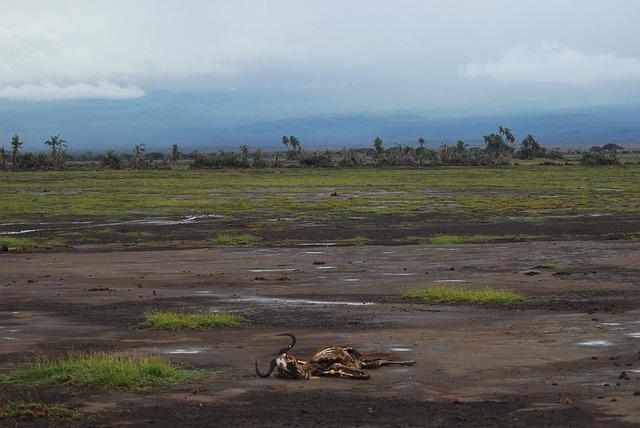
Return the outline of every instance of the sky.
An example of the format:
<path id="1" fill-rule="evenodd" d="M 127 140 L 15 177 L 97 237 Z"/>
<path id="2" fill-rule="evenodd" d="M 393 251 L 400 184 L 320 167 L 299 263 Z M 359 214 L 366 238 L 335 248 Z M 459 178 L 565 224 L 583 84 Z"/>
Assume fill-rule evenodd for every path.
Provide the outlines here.
<path id="1" fill-rule="evenodd" d="M 66 118 L 54 132 L 72 134 L 89 120 L 98 123 L 106 116 L 119 117 L 134 107 L 164 110 L 163 125 L 175 114 L 176 120 L 200 126 L 220 127 L 318 115 L 344 115 L 406 111 L 436 116 L 497 114 L 592 106 L 613 106 L 637 103 L 640 92 L 640 2 L 635 0 L 321 0 L 224 0 L 126 0 L 58 0 L 54 1 L 0 0 L 0 138 L 17 131 L 36 136 L 46 130 L 24 127 L 26 122 L 55 121 L 41 112 L 64 111 Z M 82 114 L 82 124 L 67 120 L 75 114 Z M 95 109 L 95 118 L 86 113 Z"/>

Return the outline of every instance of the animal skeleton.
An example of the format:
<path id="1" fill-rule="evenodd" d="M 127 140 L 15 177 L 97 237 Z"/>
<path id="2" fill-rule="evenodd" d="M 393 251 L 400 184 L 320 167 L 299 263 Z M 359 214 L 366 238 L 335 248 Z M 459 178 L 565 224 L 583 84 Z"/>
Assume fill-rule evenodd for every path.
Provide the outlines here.
<path id="1" fill-rule="evenodd" d="M 388 365 L 413 365 L 416 361 L 393 361 L 382 359 L 365 359 L 356 349 L 349 347 L 331 347 L 323 349 L 317 352 L 307 361 L 300 360 L 288 353 L 296 343 L 296 337 L 290 333 L 283 333 L 278 336 L 287 336 L 292 339 L 291 343 L 278 351 L 278 356 L 271 361 L 269 368 L 265 373 L 261 372 L 256 358 L 255 365 L 256 374 L 262 378 L 267 378 L 275 371 L 275 376 L 280 378 L 305 380 L 317 377 L 339 377 L 364 380 L 371 378 L 363 369 L 374 369 Z"/>

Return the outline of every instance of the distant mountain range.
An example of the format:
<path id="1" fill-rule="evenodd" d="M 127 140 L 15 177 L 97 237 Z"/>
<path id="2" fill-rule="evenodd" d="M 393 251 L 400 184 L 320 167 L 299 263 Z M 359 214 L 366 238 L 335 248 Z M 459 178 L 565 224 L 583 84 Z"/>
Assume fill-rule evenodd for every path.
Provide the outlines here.
<path id="1" fill-rule="evenodd" d="M 61 134 L 69 143 L 73 152 L 90 150 L 98 153 L 108 148 L 127 150 L 135 143 L 145 143 L 149 151 L 158 150 L 167 151 L 172 143 L 178 143 L 184 151 L 197 147 L 201 150 L 230 149 L 244 143 L 266 149 L 279 148 L 282 135 L 295 135 L 302 140 L 303 147 L 317 149 L 347 146 L 369 146 L 376 136 L 380 136 L 388 147 L 394 143 L 413 144 L 423 135 L 429 147 L 433 147 L 463 139 L 472 146 L 482 144 L 482 136 L 496 131 L 499 125 L 511 127 L 519 141 L 529 133 L 534 134 L 540 143 L 547 147 L 578 147 L 613 142 L 622 145 L 640 146 L 640 106 L 596 107 L 551 110 L 528 113 L 494 114 L 470 116 L 446 117 L 403 111 L 384 114 L 364 113 L 297 117 L 256 122 L 236 120 L 232 122 L 216 119 L 203 100 L 175 105 L 152 99 L 119 104 L 113 101 L 48 103 L 38 104 L 0 102 L 0 144 L 8 145 L 11 135 L 17 132 L 26 143 L 25 148 L 29 150 L 43 150 L 41 142 L 50 134 Z"/>

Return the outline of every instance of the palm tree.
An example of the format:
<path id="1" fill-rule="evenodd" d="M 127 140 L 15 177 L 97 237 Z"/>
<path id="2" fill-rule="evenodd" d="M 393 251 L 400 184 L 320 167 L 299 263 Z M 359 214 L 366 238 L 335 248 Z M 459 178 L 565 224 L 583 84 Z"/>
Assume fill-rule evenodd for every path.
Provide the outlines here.
<path id="1" fill-rule="evenodd" d="M 292 136 L 289 137 L 289 144 L 291 145 L 291 149 L 297 154 L 301 154 L 301 145 L 300 140 L 296 137 L 292 135 Z"/>
<path id="2" fill-rule="evenodd" d="M 373 142 L 373 146 L 375 153 L 376 160 L 378 165 L 381 165 L 383 161 L 384 149 L 383 144 L 383 140 L 379 137 L 377 136 Z"/>
<path id="3" fill-rule="evenodd" d="M 246 144 L 244 144 L 240 146 L 241 158 L 241 162 L 242 162 L 244 166 L 249 166 L 250 146 Z"/>
<path id="4" fill-rule="evenodd" d="M 422 152 L 423 150 L 424 152 L 424 148 L 426 141 L 422 136 L 418 139 L 418 146 L 419 144 L 418 150 Z"/>
<path id="5" fill-rule="evenodd" d="M 501 125 L 499 128 L 499 132 L 504 138 L 508 143 L 513 144 L 515 143 L 515 137 L 509 128 L 504 127 L 504 129 Z"/>
<path id="6" fill-rule="evenodd" d="M 468 147 L 464 140 L 458 140 L 455 148 L 455 152 L 459 154 L 462 154 L 467 152 L 468 151 Z"/>
<path id="7" fill-rule="evenodd" d="M 133 166 L 134 168 L 138 168 L 144 166 L 144 160 L 145 144 L 143 143 L 141 144 L 137 144 L 134 146 L 133 155 Z"/>
<path id="8" fill-rule="evenodd" d="M 101 161 L 103 167 L 108 167 L 112 169 L 119 170 L 121 167 L 121 160 L 119 155 L 113 150 L 107 150 L 104 156 Z"/>
<path id="9" fill-rule="evenodd" d="M 18 164 L 17 159 L 19 153 L 23 144 L 18 135 L 14 135 L 12 138 L 11 142 L 12 154 L 12 163 L 14 168 L 16 168 Z"/>
<path id="10" fill-rule="evenodd" d="M 287 136 L 283 136 L 281 142 L 282 140 L 282 144 L 286 147 L 287 151 L 289 148 L 290 142 L 288 137 Z"/>
<path id="11" fill-rule="evenodd" d="M 527 158 L 531 159 L 541 152 L 541 147 L 535 139 L 533 135 L 529 134 L 521 143 L 521 153 Z"/>
<path id="12" fill-rule="evenodd" d="M 0 165 L 2 170 L 5 170 L 6 168 L 7 153 L 6 152 L 4 146 L 3 146 L 1 147 L 0 148 Z"/>
<path id="13" fill-rule="evenodd" d="M 179 159 L 180 155 L 178 144 L 174 144 L 172 145 L 171 158 L 171 162 L 174 163 Z"/>
<path id="14" fill-rule="evenodd" d="M 59 135 L 51 136 L 49 140 L 45 141 L 44 144 L 51 147 L 51 153 L 54 163 L 59 164 L 64 161 L 64 149 L 67 148 L 67 143 L 65 140 L 61 139 Z"/>

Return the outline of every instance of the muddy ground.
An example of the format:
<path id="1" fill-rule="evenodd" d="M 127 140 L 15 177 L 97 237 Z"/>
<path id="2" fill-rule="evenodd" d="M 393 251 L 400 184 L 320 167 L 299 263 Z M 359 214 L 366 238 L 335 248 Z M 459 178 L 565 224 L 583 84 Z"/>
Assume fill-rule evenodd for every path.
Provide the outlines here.
<path id="1" fill-rule="evenodd" d="M 67 404 L 88 415 L 76 421 L 35 420 L 19 421 L 0 420 L 0 425 L 51 426 L 147 425 L 170 426 L 188 422 L 191 426 L 333 426 L 338 425 L 383 426 L 633 426 L 640 422 L 640 241 L 581 241 L 448 245 L 361 246 L 307 246 L 259 248 L 219 248 L 143 251 L 68 251 L 0 254 L 0 373 L 27 366 L 38 354 L 59 354 L 76 350 L 121 350 L 161 354 L 186 367 L 211 369 L 217 373 L 189 384 L 136 391 L 110 391 L 70 386 L 39 388 L 0 386 L 0 400 L 24 399 Z M 284 341 L 275 334 L 291 330 L 300 338 L 295 353 L 301 357 L 327 345 L 351 345 L 365 353 L 380 353 L 418 361 L 415 366 L 373 370 L 369 381 L 330 379 L 295 381 L 256 378 L 252 366 L 257 356 L 264 366 Z M 430 283 L 461 284 L 470 287 L 505 287 L 528 295 L 529 302 L 507 306 L 428 305 L 399 298 L 401 290 Z M 245 316 L 251 323 L 242 327 L 202 331 L 166 332 L 138 329 L 144 311 L 150 308 L 231 311 Z M 552 269 L 533 269 L 542 262 L 557 265 Z"/>

